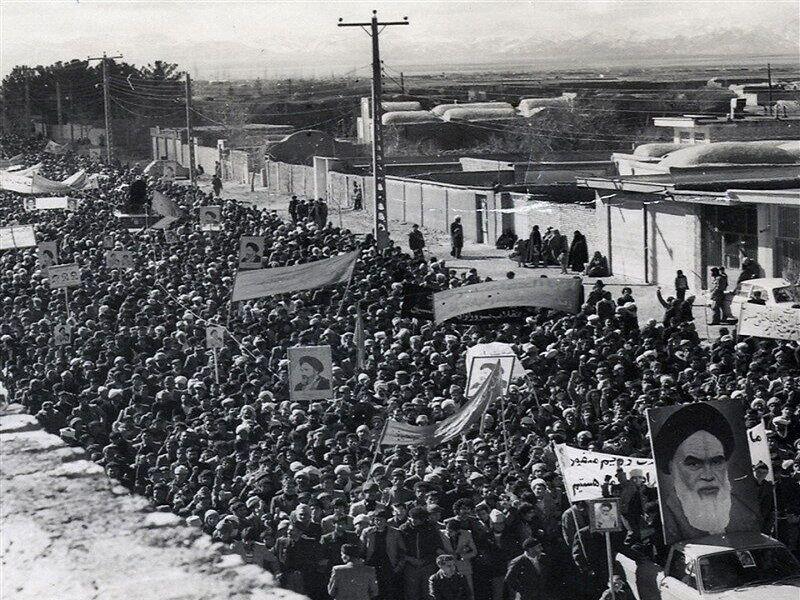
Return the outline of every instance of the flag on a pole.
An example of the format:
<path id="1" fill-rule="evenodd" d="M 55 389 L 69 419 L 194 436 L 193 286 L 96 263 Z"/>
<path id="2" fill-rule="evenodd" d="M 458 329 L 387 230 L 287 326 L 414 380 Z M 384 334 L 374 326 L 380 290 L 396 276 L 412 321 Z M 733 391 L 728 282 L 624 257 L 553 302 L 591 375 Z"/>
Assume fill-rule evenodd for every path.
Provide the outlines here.
<path id="1" fill-rule="evenodd" d="M 356 366 L 358 370 L 364 370 L 366 361 L 365 336 L 363 320 L 363 316 L 360 303 L 356 303 L 356 308 L 357 312 L 356 317 L 356 324 L 354 340 L 357 352 L 357 357 Z"/>
<path id="2" fill-rule="evenodd" d="M 152 208 L 156 213 L 165 217 L 175 217 L 177 218 L 182 216 L 182 212 L 175 202 L 159 191 L 153 191 Z"/>
<path id="3" fill-rule="evenodd" d="M 498 361 L 476 395 L 471 399 L 457 412 L 441 422 L 426 426 L 417 426 L 389 419 L 379 441 L 379 445 L 425 445 L 429 447 L 434 447 L 447 442 L 467 431 L 474 424 L 480 420 L 490 404 L 497 396 L 495 382 L 500 370 L 500 362 Z"/>
<path id="4" fill-rule="evenodd" d="M 357 250 L 348 253 L 319 261 L 290 266 L 237 272 L 235 280 L 232 297 L 232 302 L 246 300 L 280 294 L 320 288 L 348 281 L 352 274 L 358 254 Z"/>
<path id="5" fill-rule="evenodd" d="M 747 430 L 748 443 L 751 457 L 751 462 L 754 467 L 762 463 L 767 467 L 768 471 L 767 480 L 771 482 L 775 482 L 766 428 L 762 418 L 761 423 Z"/>

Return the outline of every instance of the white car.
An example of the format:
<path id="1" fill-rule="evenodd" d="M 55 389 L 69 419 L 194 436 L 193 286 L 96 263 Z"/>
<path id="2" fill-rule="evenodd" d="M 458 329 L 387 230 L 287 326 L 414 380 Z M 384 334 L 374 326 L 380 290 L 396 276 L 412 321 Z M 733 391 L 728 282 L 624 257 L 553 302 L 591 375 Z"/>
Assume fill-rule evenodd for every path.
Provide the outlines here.
<path id="1" fill-rule="evenodd" d="M 792 284 L 787 280 L 782 278 L 758 278 L 741 282 L 734 291 L 731 301 L 731 314 L 739 315 L 739 306 L 753 298 L 753 292 L 761 291 L 761 297 L 767 305 L 775 305 L 800 308 L 800 286 Z"/>
<path id="2" fill-rule="evenodd" d="M 783 544 L 773 538 L 757 532 L 743 532 L 709 536 L 673 544 L 663 567 L 645 559 L 636 560 L 621 553 L 617 554 L 616 561 L 636 599 L 641 600 L 796 600 L 800 597 L 800 564 Z"/>

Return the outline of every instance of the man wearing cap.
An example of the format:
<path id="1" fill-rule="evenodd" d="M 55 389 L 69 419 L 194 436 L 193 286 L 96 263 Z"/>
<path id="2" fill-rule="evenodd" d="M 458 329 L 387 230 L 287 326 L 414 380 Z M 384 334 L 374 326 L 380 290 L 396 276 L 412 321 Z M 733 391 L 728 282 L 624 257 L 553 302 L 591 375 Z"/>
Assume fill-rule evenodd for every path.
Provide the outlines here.
<path id="1" fill-rule="evenodd" d="M 439 570 L 429 578 L 429 597 L 433 600 L 472 600 L 473 596 L 469 585 L 465 576 L 457 570 L 455 557 L 450 554 L 442 554 L 437 557 L 436 562 Z"/>
<path id="2" fill-rule="evenodd" d="M 542 543 L 537 537 L 529 537 L 522 543 L 523 553 L 510 562 L 505 577 L 505 584 L 509 591 L 515 594 L 514 599 L 519 600 L 549 600 L 553 598 L 553 590 L 550 568 L 545 562 Z"/>
<path id="3" fill-rule="evenodd" d="M 373 511 L 385 508 L 385 506 L 378 501 L 380 496 L 380 485 L 375 481 L 367 481 L 362 485 L 363 499 L 352 504 L 350 508 L 350 516 L 355 517 L 362 514 L 367 514 Z"/>
<path id="4" fill-rule="evenodd" d="M 328 594 L 335 600 L 370 600 L 378 596 L 378 586 L 374 568 L 364 564 L 360 547 L 356 544 L 344 544 L 341 548 L 341 559 L 344 564 L 333 567 L 330 579 L 327 588 Z"/>
<path id="5" fill-rule="evenodd" d="M 349 502 L 343 497 L 335 497 L 332 503 L 333 509 L 333 514 L 323 517 L 320 523 L 322 532 L 324 534 L 331 533 L 335 528 L 337 522 L 343 517 L 347 520 L 347 529 L 352 529 L 353 525 L 353 521 L 352 516 L 348 515 Z"/>
<path id="6" fill-rule="evenodd" d="M 405 550 L 403 536 L 399 530 L 388 525 L 388 511 L 384 509 L 375 511 L 371 514 L 372 524 L 366 527 L 360 537 L 367 564 L 374 567 L 376 571 L 381 598 L 393 598 L 397 596 L 396 591 L 401 585 L 399 575 L 403 569 Z"/>
<path id="7" fill-rule="evenodd" d="M 755 507 L 752 507 L 733 492 L 729 470 L 729 461 L 735 449 L 735 440 L 732 428 L 723 414 L 709 404 L 696 403 L 683 406 L 669 416 L 658 430 L 653 441 L 654 456 L 657 468 L 672 484 L 672 489 L 660 489 L 666 540 L 681 540 L 728 532 L 731 525 L 735 531 L 760 529 Z"/>
<path id="8" fill-rule="evenodd" d="M 444 553 L 444 543 L 438 528 L 430 522 L 428 512 L 424 507 L 416 506 L 409 511 L 409 520 L 400 527 L 406 550 L 404 572 L 404 587 L 405 600 L 424 600 L 428 598 L 428 584 L 430 576 L 436 571 L 435 561 L 437 556 Z"/>
<path id="9" fill-rule="evenodd" d="M 334 526 L 334 530 L 321 536 L 320 540 L 322 557 L 326 562 L 325 567 L 328 575 L 334 566 L 341 564 L 341 547 L 345 544 L 352 544 L 359 545 L 359 538 L 349 527 L 347 515 L 340 515 Z"/>

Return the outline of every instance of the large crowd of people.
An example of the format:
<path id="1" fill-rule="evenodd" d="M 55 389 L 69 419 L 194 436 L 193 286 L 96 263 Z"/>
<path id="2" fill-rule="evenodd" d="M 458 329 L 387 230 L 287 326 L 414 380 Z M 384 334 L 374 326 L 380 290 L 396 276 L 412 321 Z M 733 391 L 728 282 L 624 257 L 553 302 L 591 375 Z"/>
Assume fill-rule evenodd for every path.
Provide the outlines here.
<path id="1" fill-rule="evenodd" d="M 621 455 L 649 457 L 645 409 L 701 400 L 739 400 L 745 407 L 748 427 L 765 419 L 773 457 L 777 509 L 766 491 L 764 527 L 800 556 L 800 343 L 738 337 L 724 328 L 719 339 L 701 341 L 692 321 L 671 302 L 664 320 L 639 323 L 631 291 L 618 302 L 598 281 L 578 315 L 539 309 L 525 320 L 496 326 L 442 324 L 401 317 L 404 288 L 411 283 L 437 291 L 482 282 L 476 269 L 458 272 L 433 257 L 406 253 L 396 244 L 379 251 L 370 235 L 360 236 L 320 219 L 322 209 L 294 203 L 291 219 L 184 185 L 146 180 L 149 192 L 161 191 L 188 212 L 169 244 L 162 231 L 123 229 L 113 212 L 126 203 L 126 187 L 142 176 L 140 168 L 41 153 L 43 140 L 2 139 L 3 156 L 23 154 L 26 165 L 42 163 L 42 176 L 60 181 L 81 168 L 99 174 L 99 188 L 78 193 L 78 209 L 25 212 L 20 194 L 0 190 L 0 226 L 35 223 L 38 241 L 57 241 L 60 262 L 80 265 L 81 286 L 53 291 L 33 248 L 0 252 L 0 367 L 9 398 L 24 405 L 49 430 L 82 447 L 115 480 L 150 499 L 155 510 L 173 511 L 247 559 L 273 571 L 280 585 L 316 599 L 341 598 L 502 600 L 519 592 L 523 598 L 599 599 L 607 585 L 604 538 L 589 532 L 586 506 L 568 504 L 550 442 Z M 482 422 L 458 439 L 438 447 L 379 447 L 375 442 L 387 417 L 413 424 L 431 424 L 452 415 L 465 401 L 465 351 L 474 344 L 497 341 L 513 345 L 527 376 L 513 382 L 503 404 L 491 404 Z M 241 235 L 265 237 L 263 268 L 294 265 L 361 249 L 351 284 L 236 303 L 230 301 Z M 614 547 L 657 559 L 663 552 L 655 492 L 636 477 L 607 487 L 619 499 L 627 530 L 613 536 Z M 289 401 L 287 348 L 329 344 L 333 358 L 333 399 L 299 403 Z M 194 216 L 199 206 L 222 204 L 222 229 L 202 232 Z M 133 251 L 135 267 L 128 270 L 107 267 L 104 256 L 108 248 Z M 205 327 L 211 323 L 227 327 L 225 347 L 215 355 L 206 348 Z M 358 368 L 356 338 L 357 304 L 364 316 L 366 361 Z M 65 322 L 71 327 L 71 343 L 57 346 L 52 331 Z"/>

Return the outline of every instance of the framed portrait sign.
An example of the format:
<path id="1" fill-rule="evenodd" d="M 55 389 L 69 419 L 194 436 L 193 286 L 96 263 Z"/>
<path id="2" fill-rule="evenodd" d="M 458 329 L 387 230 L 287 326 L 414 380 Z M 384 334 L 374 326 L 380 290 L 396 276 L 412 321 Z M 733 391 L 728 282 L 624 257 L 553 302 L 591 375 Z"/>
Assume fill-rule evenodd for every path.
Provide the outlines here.
<path id="1" fill-rule="evenodd" d="M 257 269 L 261 268 L 264 248 L 264 238 L 256 236 L 243 236 L 240 238 L 239 257 L 239 269 Z"/>
<path id="2" fill-rule="evenodd" d="M 327 399 L 333 397 L 332 376 L 332 358 L 330 346 L 310 346 L 306 347 L 288 348 L 290 396 L 290 400 L 308 400 Z"/>
<path id="3" fill-rule="evenodd" d="M 65 323 L 58 323 L 54 326 L 53 333 L 53 339 L 56 346 L 68 345 L 71 344 L 71 328 L 69 324 Z"/>
<path id="4" fill-rule="evenodd" d="M 225 330 L 223 326 L 214 325 L 206 327 L 206 345 L 208 349 L 219 349 L 224 348 L 225 344 Z"/>
<path id="5" fill-rule="evenodd" d="M 646 410 L 654 460 L 665 544 L 711 535 L 760 530 L 760 510 L 743 408 L 738 400 L 700 402 L 654 408 Z"/>
<path id="6" fill-rule="evenodd" d="M 493 366 L 498 362 L 500 363 L 500 371 L 497 383 L 498 388 L 496 392 L 500 395 L 507 394 L 511 382 L 515 361 L 517 360 L 515 355 L 505 355 L 501 356 L 476 356 L 472 357 L 471 363 L 468 367 L 468 378 L 465 396 L 468 398 L 473 398 L 491 372 Z"/>
<path id="7" fill-rule="evenodd" d="M 623 527 L 622 521 L 619 509 L 619 498 L 602 498 L 589 501 L 590 532 L 595 533 L 600 533 L 621 531 Z"/>
<path id="8" fill-rule="evenodd" d="M 37 243 L 37 257 L 40 267 L 44 269 L 58 264 L 59 260 L 57 243 L 54 241 L 46 241 Z"/>
<path id="9" fill-rule="evenodd" d="M 106 253 L 106 260 L 107 268 L 112 269 L 134 269 L 134 259 L 132 251 L 113 250 Z"/>
<path id="10" fill-rule="evenodd" d="M 202 231 L 219 231 L 222 229 L 221 210 L 221 206 L 202 206 L 199 210 L 199 219 Z"/>

